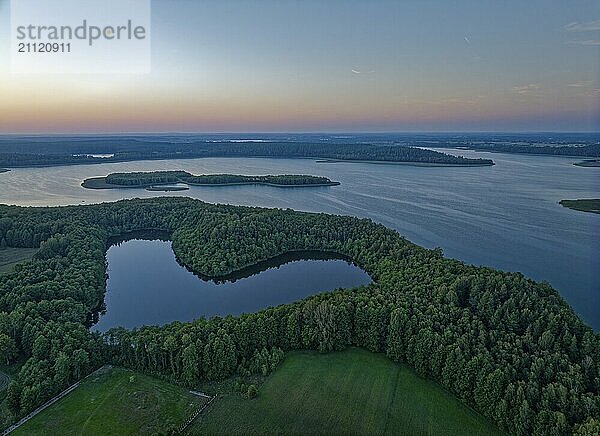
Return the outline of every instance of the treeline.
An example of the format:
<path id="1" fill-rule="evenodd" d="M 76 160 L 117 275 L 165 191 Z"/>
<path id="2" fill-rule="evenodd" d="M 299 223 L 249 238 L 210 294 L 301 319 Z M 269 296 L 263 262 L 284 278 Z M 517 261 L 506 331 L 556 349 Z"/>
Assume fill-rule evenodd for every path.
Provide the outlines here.
<path id="1" fill-rule="evenodd" d="M 517 273 L 506 273 L 443 258 L 439 250 L 427 250 L 410 243 L 391 230 L 367 220 L 329 215 L 209 204 L 185 198 L 155 198 L 81 207 L 45 208 L 0 207 L 3 238 L 10 229 L 23 231 L 23 240 L 10 239 L 21 246 L 35 243 L 30 235 L 38 234 L 43 241 L 35 258 L 17 267 L 13 273 L 0 275 L 0 342 L 4 361 L 22 355 L 27 362 L 9 386 L 3 403 L 13 421 L 100 364 L 110 362 L 157 375 L 192 387 L 201 380 L 219 380 L 237 373 L 268 372 L 277 365 L 283 351 L 307 348 L 325 352 L 353 345 L 388 354 L 391 359 L 408 363 L 422 375 L 435 380 L 511 434 L 593 434 L 599 430 L 600 395 L 600 337 L 582 322 L 549 285 L 532 281 Z M 323 294 L 252 314 L 132 330 L 112 329 L 103 338 L 87 330 L 88 321 L 102 303 L 105 284 L 105 251 L 110 237 L 144 229 L 161 229 L 170 233 L 178 260 L 202 275 L 222 275 L 249 264 L 292 250 L 307 249 L 332 251 L 350 257 L 376 281 L 367 287 Z"/>
<path id="2" fill-rule="evenodd" d="M 600 213 L 600 199 L 582 199 L 570 200 L 564 199 L 566 200 L 560 200 L 559 204 L 565 207 L 578 211 L 596 213 Z"/>
<path id="3" fill-rule="evenodd" d="M 556 145 L 549 145 L 541 143 L 531 143 L 527 144 L 519 143 L 507 143 L 503 142 L 483 143 L 477 142 L 473 143 L 467 141 L 458 145 L 481 151 L 526 154 L 535 154 L 559 156 L 596 157 L 600 157 L 600 144 Z M 457 146 L 456 142 L 448 145 L 442 144 L 436 144 L 435 146 L 440 148 L 447 147 L 453 148 Z"/>
<path id="4" fill-rule="evenodd" d="M 303 175 L 276 175 L 254 176 L 226 174 L 194 175 L 184 171 L 156 171 L 150 172 L 113 173 L 105 176 L 105 183 L 110 185 L 129 186 L 139 186 L 141 187 L 165 184 L 182 183 L 201 185 L 240 184 L 262 184 L 285 185 L 329 185 L 336 184 L 326 177 Z"/>
<path id="5" fill-rule="evenodd" d="M 141 172 L 119 173 L 111 173 L 105 177 L 105 181 L 107 184 L 127 186 L 150 186 L 156 184 L 171 184 L 180 182 L 183 178 L 187 178 L 193 176 L 189 173 L 184 171 L 156 171 L 154 172 Z"/>
<path id="6" fill-rule="evenodd" d="M 78 151 L 90 149 L 87 153 L 106 153 L 115 154 L 111 157 L 94 157 L 77 153 L 60 153 L 61 149 L 69 149 L 67 145 L 54 144 L 54 151 L 46 151 L 45 147 L 33 143 L 31 148 L 3 145 L 4 152 L 0 152 L 0 165 L 8 167 L 24 167 L 116 162 L 139 160 L 199 158 L 206 157 L 262 157 L 285 158 L 311 158 L 372 161 L 425 163 L 431 164 L 474 165 L 494 165 L 491 159 L 473 159 L 450 155 L 426 149 L 406 146 L 379 145 L 358 143 L 342 144 L 334 143 L 278 142 L 258 142 L 242 143 L 220 142 L 169 143 L 159 142 L 134 142 L 135 147 L 128 143 L 123 145 L 101 146 L 93 142 L 97 148 L 85 147 L 77 143 L 70 148 Z M 41 152 L 34 153 L 30 149 L 41 149 Z M 14 149 L 29 151 L 10 151 Z"/>
<path id="7" fill-rule="evenodd" d="M 24 167 L 52 166 L 101 163 L 106 160 L 104 159 L 81 155 L 76 156 L 74 155 L 48 154 L 24 153 L 0 153 L 0 161 L 1 165 L 11 168 Z"/>
<path id="8" fill-rule="evenodd" d="M 409 135 L 403 134 L 387 136 L 394 139 L 398 142 L 415 146 L 442 148 L 466 148 L 480 151 L 525 154 L 537 154 L 563 156 L 600 157 L 600 135 L 596 133 L 566 132 L 562 133 L 553 132 L 549 133 L 470 133 L 448 134 L 415 134 Z"/>
<path id="9" fill-rule="evenodd" d="M 306 175 L 275 175 L 253 176 L 242 175 L 220 174 L 215 174 L 211 175 L 196 175 L 184 179 L 185 183 L 202 185 L 207 184 L 258 184 L 281 185 L 327 185 L 338 184 L 325 177 Z"/>

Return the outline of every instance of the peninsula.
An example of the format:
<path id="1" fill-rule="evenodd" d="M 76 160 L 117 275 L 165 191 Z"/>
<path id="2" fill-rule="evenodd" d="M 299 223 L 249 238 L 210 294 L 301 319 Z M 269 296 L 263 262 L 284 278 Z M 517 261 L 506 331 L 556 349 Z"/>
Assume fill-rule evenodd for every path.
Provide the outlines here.
<path id="1" fill-rule="evenodd" d="M 587 159 L 582 161 L 574 163 L 573 165 L 581 167 L 600 167 L 600 159 Z"/>
<path id="2" fill-rule="evenodd" d="M 163 190 L 175 191 L 188 189 L 180 184 L 199 186 L 220 186 L 243 185 L 265 185 L 279 187 L 302 187 L 335 186 L 341 184 L 324 177 L 305 175 L 271 175 L 255 176 L 226 174 L 194 175 L 184 171 L 156 171 L 148 172 L 113 173 L 103 177 L 90 178 L 83 181 L 82 186 L 91 189 L 145 188 L 152 191 Z"/>
<path id="3" fill-rule="evenodd" d="M 143 160 L 158 160 L 212 158 L 273 158 L 333 160 L 364 162 L 396 162 L 462 166 L 490 166 L 495 164 L 491 159 L 473 158 L 452 155 L 428 149 L 411 146 L 382 144 L 358 143 L 288 142 L 283 141 L 265 142 L 230 142 L 226 140 L 188 139 L 175 142 L 164 141 L 153 136 L 129 137 L 94 136 L 85 138 L 57 137 L 47 141 L 36 141 L 29 138 L 7 140 L 0 137 L 0 167 L 38 167 L 121 162 Z"/>
<path id="4" fill-rule="evenodd" d="M 584 212 L 588 212 L 600 214 L 600 199 L 578 199 L 576 200 L 562 200 L 558 203 L 563 206 L 575 210 Z"/>

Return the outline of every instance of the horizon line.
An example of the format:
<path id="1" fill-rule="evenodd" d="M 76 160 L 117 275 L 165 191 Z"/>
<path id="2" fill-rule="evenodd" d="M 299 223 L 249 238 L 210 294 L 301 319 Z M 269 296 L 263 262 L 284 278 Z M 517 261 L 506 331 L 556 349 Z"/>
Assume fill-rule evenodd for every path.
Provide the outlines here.
<path id="1" fill-rule="evenodd" d="M 316 130 L 314 131 L 207 131 L 152 131 L 148 132 L 142 131 L 107 131 L 85 132 L 0 132 L 0 136 L 73 136 L 122 135 L 234 135 L 281 135 L 285 134 L 290 135 L 316 134 L 327 135 L 340 135 L 347 134 L 358 135 L 429 134 L 600 134 L 600 130 L 595 131 L 591 130 L 438 130 L 426 130 L 382 131 L 322 131 Z"/>

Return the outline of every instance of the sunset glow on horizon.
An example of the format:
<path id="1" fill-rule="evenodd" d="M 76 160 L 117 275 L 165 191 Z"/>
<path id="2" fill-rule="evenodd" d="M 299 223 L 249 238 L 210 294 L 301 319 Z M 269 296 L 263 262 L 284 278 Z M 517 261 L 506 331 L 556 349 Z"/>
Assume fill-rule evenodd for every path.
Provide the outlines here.
<path id="1" fill-rule="evenodd" d="M 441 1 L 415 2 L 360 2 L 356 1 L 306 2 L 198 2 L 157 0 L 152 2 L 152 73 L 145 75 L 13 75 L 6 60 L 10 2 L 0 0 L 0 133 L 184 132 L 433 131 L 598 131 L 600 123 L 600 2 L 551 3 L 543 1 L 501 3 L 462 2 L 456 5 Z"/>

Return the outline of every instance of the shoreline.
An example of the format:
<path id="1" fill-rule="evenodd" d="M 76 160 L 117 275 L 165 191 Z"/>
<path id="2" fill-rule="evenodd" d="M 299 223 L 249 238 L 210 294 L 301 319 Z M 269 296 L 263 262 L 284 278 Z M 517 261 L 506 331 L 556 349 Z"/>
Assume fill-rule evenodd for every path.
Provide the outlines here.
<path id="1" fill-rule="evenodd" d="M 468 163 L 464 164 L 456 163 L 446 163 L 424 162 L 398 161 L 384 161 L 362 160 L 331 159 L 320 159 L 316 160 L 316 164 L 339 163 L 363 163 L 370 164 L 399 165 L 423 167 L 481 167 L 494 166 L 495 162 L 487 163 Z"/>
<path id="2" fill-rule="evenodd" d="M 600 214 L 600 199 L 564 199 L 557 202 L 562 206 L 569 209 L 579 212 L 584 212 L 589 213 Z"/>
<path id="3" fill-rule="evenodd" d="M 260 155 L 253 155 L 251 156 L 173 156 L 139 157 L 131 158 L 123 157 L 101 158 L 90 158 L 89 160 L 79 162 L 73 161 L 67 162 L 45 163 L 44 162 L 12 165 L 11 168 L 46 168 L 66 166 L 91 165 L 117 163 L 152 161 L 158 161 L 206 159 L 227 159 L 231 158 L 244 159 L 301 159 L 318 161 L 347 162 L 385 164 L 389 163 L 396 164 L 416 164 L 417 167 L 421 164 L 436 166 L 494 166 L 494 162 L 483 164 L 479 163 L 467 164 L 456 163 L 450 164 L 431 162 L 405 161 L 377 160 L 372 160 L 334 159 L 312 156 L 282 156 Z"/>
<path id="4" fill-rule="evenodd" d="M 584 159 L 584 160 L 577 162 L 573 163 L 574 166 L 586 168 L 593 168 L 600 167 L 600 159 Z"/>
<path id="5" fill-rule="evenodd" d="M 177 263 L 202 280 L 217 283 L 229 282 L 253 276 L 271 268 L 276 268 L 290 262 L 305 260 L 341 260 L 353 264 L 365 272 L 370 278 L 373 284 L 376 282 L 373 276 L 374 272 L 369 272 L 358 264 L 350 257 L 334 250 L 314 249 L 292 249 L 266 258 L 260 259 L 238 267 L 222 274 L 212 275 L 197 271 L 183 261 L 172 248 Z M 105 255 L 109 248 L 113 246 L 117 246 L 125 242 L 133 240 L 158 240 L 173 243 L 172 237 L 172 233 L 163 229 L 146 229 L 122 233 L 122 234 L 109 236 L 106 242 Z"/>
<path id="6" fill-rule="evenodd" d="M 558 157 L 562 157 L 572 159 L 597 159 L 597 157 L 592 155 L 568 155 L 547 153 L 523 152 L 518 152 L 502 150 L 497 150 L 482 148 L 478 148 L 470 146 L 462 148 L 456 147 L 441 147 L 437 146 L 435 147 L 428 147 L 435 151 L 449 149 L 447 150 L 455 149 L 463 151 L 485 152 L 497 154 L 520 155 L 537 156 Z"/>
<path id="7" fill-rule="evenodd" d="M 145 190 L 151 192 L 177 192 L 186 191 L 190 189 L 189 186 L 180 186 L 160 185 L 155 185 L 147 187 L 146 186 Z M 112 188 L 107 188 L 110 189 Z"/>
<path id="8" fill-rule="evenodd" d="M 174 250 L 176 261 L 203 281 L 211 281 L 218 284 L 226 282 L 234 282 L 241 279 L 253 276 L 272 268 L 277 268 L 290 262 L 306 260 L 341 260 L 352 264 L 358 267 L 368 275 L 373 283 L 375 282 L 371 274 L 359 265 L 350 257 L 332 250 L 324 250 L 292 249 L 274 256 L 258 260 L 242 266 L 223 274 L 211 275 L 200 272 L 185 264 L 177 255 Z"/>
<path id="9" fill-rule="evenodd" d="M 232 186 L 255 185 L 260 185 L 283 188 L 294 188 L 321 187 L 338 186 L 342 183 L 333 181 L 326 183 L 287 184 L 278 184 L 266 182 L 238 182 L 216 183 L 198 183 L 179 181 L 174 183 L 182 183 L 188 185 L 187 189 L 183 187 L 172 189 L 157 189 L 163 186 L 173 185 L 174 182 L 157 183 L 136 185 L 119 185 L 106 183 L 106 177 L 94 177 L 84 180 L 81 184 L 82 188 L 99 190 L 106 189 L 145 189 L 151 191 L 180 191 L 189 190 L 189 186 L 212 187 Z"/>

